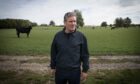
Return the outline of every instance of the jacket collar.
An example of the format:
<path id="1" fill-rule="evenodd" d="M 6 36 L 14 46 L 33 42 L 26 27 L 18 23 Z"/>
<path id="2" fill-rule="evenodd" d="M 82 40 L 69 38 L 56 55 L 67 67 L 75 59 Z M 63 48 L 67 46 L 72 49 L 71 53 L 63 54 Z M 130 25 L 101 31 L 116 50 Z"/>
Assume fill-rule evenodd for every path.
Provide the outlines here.
<path id="1" fill-rule="evenodd" d="M 70 33 L 66 33 L 65 30 L 66 28 L 64 26 L 63 31 L 63 33 L 67 35 L 70 35 L 75 36 L 75 35 L 77 31 L 76 28 L 74 32 Z"/>

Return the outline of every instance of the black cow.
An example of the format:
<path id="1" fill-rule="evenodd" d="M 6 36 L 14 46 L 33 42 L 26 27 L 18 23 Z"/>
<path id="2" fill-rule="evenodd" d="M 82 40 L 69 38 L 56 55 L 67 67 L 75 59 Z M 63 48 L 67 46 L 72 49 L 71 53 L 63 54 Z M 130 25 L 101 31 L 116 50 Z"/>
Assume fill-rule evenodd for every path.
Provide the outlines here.
<path id="1" fill-rule="evenodd" d="M 32 26 L 27 26 L 29 27 L 16 27 L 16 30 L 18 38 L 20 37 L 20 33 L 26 33 L 28 38 L 30 33 L 30 32 L 32 28 Z"/>

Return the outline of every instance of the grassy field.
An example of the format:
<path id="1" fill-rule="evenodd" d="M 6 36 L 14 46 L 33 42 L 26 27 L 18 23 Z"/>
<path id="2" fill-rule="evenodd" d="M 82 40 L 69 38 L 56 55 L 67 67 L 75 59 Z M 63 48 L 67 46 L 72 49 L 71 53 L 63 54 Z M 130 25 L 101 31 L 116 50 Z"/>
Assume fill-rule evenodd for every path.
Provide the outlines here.
<path id="1" fill-rule="evenodd" d="M 139 39 L 140 33 L 140 28 L 121 28 L 112 30 L 109 28 L 94 28 L 96 29 L 88 28 L 82 28 L 77 30 L 83 32 L 86 36 L 87 37 L 90 55 L 139 55 L 140 53 L 140 37 Z M 21 34 L 21 38 L 17 38 L 15 29 L 1 29 L 0 32 L 0 54 L 3 55 L 3 54 L 6 55 L 50 55 L 50 49 L 51 43 L 56 32 L 60 31 L 63 28 L 51 27 L 46 28 L 44 27 L 34 27 L 32 30 L 29 38 L 26 38 L 26 34 Z"/>
<path id="2" fill-rule="evenodd" d="M 89 71 L 89 75 L 88 79 L 82 84 L 139 84 L 140 82 L 139 77 L 140 79 L 140 74 L 139 70 L 131 70 L 127 69 L 129 70 L 103 70 L 95 71 L 91 73 Z M 18 73 L 14 71 L 1 71 L 0 69 L 0 84 L 54 84 L 54 77 L 53 79 L 50 75 L 46 74 L 38 74 L 33 72 L 27 71 L 23 71 L 25 72 Z"/>

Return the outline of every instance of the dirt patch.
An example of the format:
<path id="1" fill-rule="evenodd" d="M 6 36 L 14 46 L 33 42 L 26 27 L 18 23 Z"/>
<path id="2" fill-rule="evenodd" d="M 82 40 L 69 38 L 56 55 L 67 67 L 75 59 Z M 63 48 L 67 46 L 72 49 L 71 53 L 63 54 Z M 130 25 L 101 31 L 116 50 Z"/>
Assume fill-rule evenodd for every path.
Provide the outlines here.
<path id="1" fill-rule="evenodd" d="M 0 70 L 11 70 L 18 71 L 29 70 L 39 73 L 47 73 L 45 72 L 49 73 L 50 69 L 49 67 L 50 57 L 44 56 L 12 56 L 0 55 Z M 120 69 L 118 70 L 123 69 L 140 69 L 140 56 L 91 56 L 90 59 L 90 71 L 101 70 L 107 70 L 116 69 L 114 70 Z"/>

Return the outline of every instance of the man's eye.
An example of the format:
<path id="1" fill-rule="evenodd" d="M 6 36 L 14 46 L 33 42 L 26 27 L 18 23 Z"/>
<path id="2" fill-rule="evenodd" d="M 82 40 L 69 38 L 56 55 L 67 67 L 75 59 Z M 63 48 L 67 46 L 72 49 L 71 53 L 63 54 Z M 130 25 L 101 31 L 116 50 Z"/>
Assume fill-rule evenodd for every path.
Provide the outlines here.
<path id="1" fill-rule="evenodd" d="M 71 22 L 77 22 L 75 21 L 68 21 Z"/>

